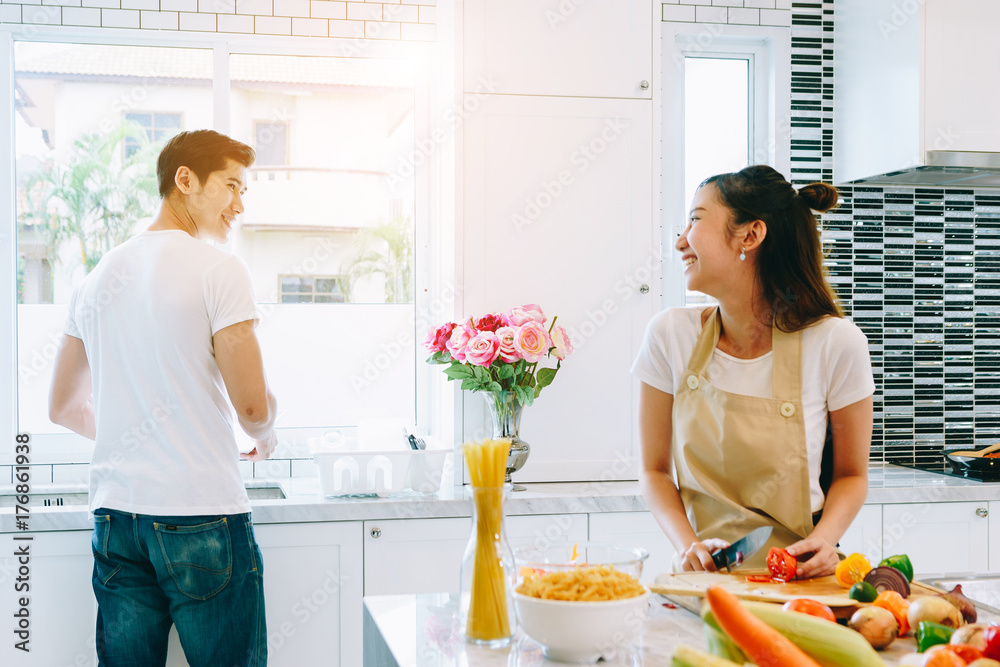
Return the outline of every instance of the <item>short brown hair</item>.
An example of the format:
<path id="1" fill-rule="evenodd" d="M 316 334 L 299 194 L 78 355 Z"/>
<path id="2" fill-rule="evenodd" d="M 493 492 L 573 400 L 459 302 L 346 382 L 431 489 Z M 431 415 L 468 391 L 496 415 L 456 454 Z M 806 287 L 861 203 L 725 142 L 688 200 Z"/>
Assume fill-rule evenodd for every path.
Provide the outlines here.
<path id="1" fill-rule="evenodd" d="M 182 132 L 169 139 L 161 151 L 157 161 L 157 174 L 160 196 L 165 199 L 176 187 L 174 180 L 178 167 L 187 166 L 203 184 L 207 180 L 211 173 L 225 169 L 227 160 L 231 159 L 249 168 L 255 161 L 255 151 L 249 146 L 215 131 L 204 129 Z"/>
<path id="2" fill-rule="evenodd" d="M 842 312 L 824 272 L 819 229 L 813 211 L 825 212 L 836 206 L 839 198 L 837 189 L 827 183 L 811 183 L 796 190 L 779 172 L 766 165 L 753 165 L 738 172 L 717 175 L 706 179 L 700 187 L 710 183 L 716 185 L 722 204 L 731 211 L 730 229 L 734 232 L 740 227 L 755 220 L 762 220 L 767 225 L 767 233 L 761 245 L 757 265 L 758 282 L 763 300 L 771 308 L 774 327 L 786 332 L 793 332 L 804 328 L 825 316 L 842 317 Z"/>

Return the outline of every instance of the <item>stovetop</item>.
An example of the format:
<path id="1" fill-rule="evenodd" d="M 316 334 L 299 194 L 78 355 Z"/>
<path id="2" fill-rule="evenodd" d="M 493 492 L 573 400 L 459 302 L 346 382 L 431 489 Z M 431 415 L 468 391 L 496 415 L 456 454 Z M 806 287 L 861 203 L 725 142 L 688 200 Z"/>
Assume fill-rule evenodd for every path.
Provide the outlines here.
<path id="1" fill-rule="evenodd" d="M 887 463 L 904 467 L 948 476 L 962 479 L 966 479 L 983 482 L 1000 482 L 1000 477 L 995 473 L 983 473 L 976 471 L 969 471 L 957 472 L 951 467 L 949 463 L 942 458 L 941 462 L 929 463 L 919 463 L 887 460 Z"/>

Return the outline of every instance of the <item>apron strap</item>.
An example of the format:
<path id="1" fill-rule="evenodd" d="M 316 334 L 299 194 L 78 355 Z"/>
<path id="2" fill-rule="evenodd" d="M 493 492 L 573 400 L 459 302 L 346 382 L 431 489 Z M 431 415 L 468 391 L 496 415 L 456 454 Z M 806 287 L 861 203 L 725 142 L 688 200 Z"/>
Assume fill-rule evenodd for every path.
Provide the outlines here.
<path id="1" fill-rule="evenodd" d="M 777 399 L 782 399 L 797 402 L 802 401 L 801 380 L 801 332 L 787 333 L 781 331 L 776 327 L 772 327 L 772 371 L 773 391 L 772 396 Z"/>
<path id="2" fill-rule="evenodd" d="M 707 378 L 711 360 L 720 337 L 721 329 L 719 322 L 720 316 L 717 305 L 706 309 L 709 313 L 704 325 L 703 331 L 700 335 L 688 364 L 687 373 L 694 373 Z"/>

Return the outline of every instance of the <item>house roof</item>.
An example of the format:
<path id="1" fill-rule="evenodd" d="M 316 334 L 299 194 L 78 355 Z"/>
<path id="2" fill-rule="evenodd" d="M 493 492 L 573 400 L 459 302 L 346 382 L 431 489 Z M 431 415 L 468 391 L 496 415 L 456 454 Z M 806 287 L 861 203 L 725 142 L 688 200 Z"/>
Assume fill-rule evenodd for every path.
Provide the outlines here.
<path id="1" fill-rule="evenodd" d="M 16 42 L 15 47 L 15 76 L 101 77 L 155 80 L 171 79 L 211 81 L 213 74 L 213 54 L 210 49 L 194 48 L 78 44 L 70 45 L 42 43 Z M 230 78 L 234 84 L 302 84 L 310 87 L 345 86 L 388 88 L 408 88 L 413 86 L 413 73 L 405 62 L 384 59 L 244 54 L 232 54 Z"/>

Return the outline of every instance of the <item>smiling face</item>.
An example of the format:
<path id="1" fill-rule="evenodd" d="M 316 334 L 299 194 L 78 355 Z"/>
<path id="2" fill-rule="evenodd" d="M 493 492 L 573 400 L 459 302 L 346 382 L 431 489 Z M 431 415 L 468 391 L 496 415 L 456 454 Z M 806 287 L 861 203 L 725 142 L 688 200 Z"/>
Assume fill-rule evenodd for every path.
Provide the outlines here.
<path id="1" fill-rule="evenodd" d="M 710 183 L 698 189 L 694 196 L 687 225 L 675 244 L 675 248 L 681 253 L 688 290 L 701 292 L 718 298 L 738 271 L 740 249 L 737 239 L 733 237 L 728 225 L 731 213 L 721 202 L 717 186 Z"/>
<path id="2" fill-rule="evenodd" d="M 229 159 L 224 169 L 210 173 L 203 185 L 192 172 L 188 172 L 190 183 L 186 199 L 186 209 L 197 232 L 197 237 L 222 243 L 226 241 L 236 217 L 244 212 L 242 196 L 246 191 L 246 180 L 247 168 L 235 160 Z"/>

